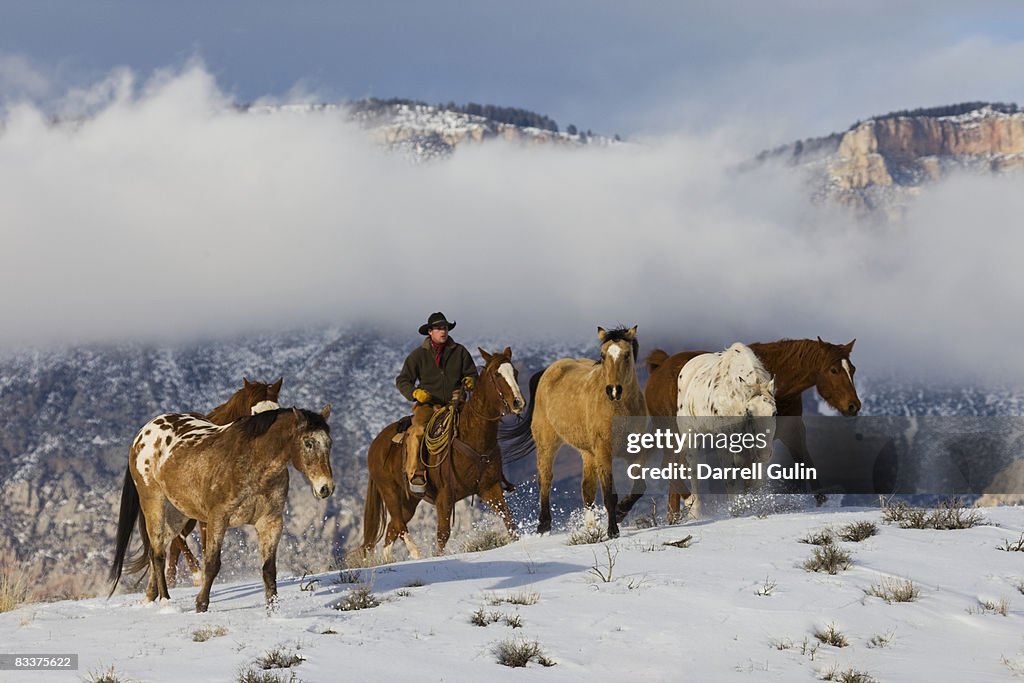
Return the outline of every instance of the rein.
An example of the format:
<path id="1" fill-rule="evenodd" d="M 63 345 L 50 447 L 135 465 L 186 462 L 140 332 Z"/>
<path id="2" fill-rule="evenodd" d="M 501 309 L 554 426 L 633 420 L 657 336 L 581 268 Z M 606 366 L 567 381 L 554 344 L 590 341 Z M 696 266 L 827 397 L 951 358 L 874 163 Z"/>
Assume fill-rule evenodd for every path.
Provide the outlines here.
<path id="1" fill-rule="evenodd" d="M 491 381 L 502 404 L 500 409 L 498 415 L 492 417 L 484 414 L 475 407 L 472 402 L 468 401 L 465 403 L 473 413 L 478 417 L 487 421 L 493 422 L 499 420 L 509 413 L 508 403 L 501 389 L 499 384 L 494 376 L 494 371 L 490 371 L 485 374 Z"/>

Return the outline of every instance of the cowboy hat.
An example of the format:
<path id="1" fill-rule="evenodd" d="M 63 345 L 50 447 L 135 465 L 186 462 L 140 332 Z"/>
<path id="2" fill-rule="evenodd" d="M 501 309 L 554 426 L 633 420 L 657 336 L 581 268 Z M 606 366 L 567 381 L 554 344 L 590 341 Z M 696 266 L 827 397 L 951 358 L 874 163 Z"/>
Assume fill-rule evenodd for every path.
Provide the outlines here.
<path id="1" fill-rule="evenodd" d="M 442 312 L 435 312 L 430 315 L 426 323 L 420 326 L 419 331 L 419 335 L 427 335 L 432 327 L 438 327 L 442 325 L 446 326 L 449 330 L 453 329 L 456 325 L 455 321 L 449 322 Z"/>

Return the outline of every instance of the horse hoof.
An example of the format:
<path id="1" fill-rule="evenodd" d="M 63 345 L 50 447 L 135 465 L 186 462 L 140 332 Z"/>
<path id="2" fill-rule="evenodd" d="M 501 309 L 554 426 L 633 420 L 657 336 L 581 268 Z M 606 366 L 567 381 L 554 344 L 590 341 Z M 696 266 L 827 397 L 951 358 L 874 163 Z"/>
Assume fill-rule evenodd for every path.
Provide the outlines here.
<path id="1" fill-rule="evenodd" d="M 619 528 L 617 526 L 613 528 L 609 528 L 607 534 L 610 539 L 618 538 L 620 534 Z"/>
<path id="2" fill-rule="evenodd" d="M 542 523 L 538 524 L 537 530 L 537 534 L 546 534 L 550 532 L 551 526 L 550 522 L 546 523 Z"/>

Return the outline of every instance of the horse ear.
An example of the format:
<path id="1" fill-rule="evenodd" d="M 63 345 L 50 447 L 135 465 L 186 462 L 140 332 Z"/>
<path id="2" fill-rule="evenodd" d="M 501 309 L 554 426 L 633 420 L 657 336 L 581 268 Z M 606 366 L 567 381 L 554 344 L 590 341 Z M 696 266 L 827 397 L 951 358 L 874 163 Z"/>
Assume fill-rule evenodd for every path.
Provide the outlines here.
<path id="1" fill-rule="evenodd" d="M 856 337 L 853 340 L 844 346 L 844 350 L 848 356 L 851 353 L 853 348 L 856 341 Z"/>
<path id="2" fill-rule="evenodd" d="M 606 330 L 602 327 L 598 325 L 597 332 L 597 336 L 599 341 L 603 343 L 607 334 Z"/>
<path id="3" fill-rule="evenodd" d="M 271 393 L 277 394 L 279 393 L 283 383 L 283 377 L 281 377 L 269 387 Z"/>
<path id="4" fill-rule="evenodd" d="M 482 347 L 478 347 L 478 351 L 479 351 L 486 364 L 492 359 L 492 355 L 485 351 Z"/>
<path id="5" fill-rule="evenodd" d="M 503 356 L 504 355 L 510 359 L 511 359 L 512 355 L 512 351 L 510 346 L 506 346 L 503 352 Z"/>
<path id="6" fill-rule="evenodd" d="M 328 419 L 331 413 L 331 405 L 327 403 L 321 411 L 321 415 L 325 420 Z"/>
<path id="7" fill-rule="evenodd" d="M 637 333 L 638 325 L 634 325 L 628 330 L 627 337 L 631 340 L 636 338 Z"/>
<path id="8" fill-rule="evenodd" d="M 297 408 L 293 406 L 292 408 L 292 412 L 296 420 L 297 426 L 300 430 L 305 428 L 306 424 L 306 420 L 304 416 Z"/>
<path id="9" fill-rule="evenodd" d="M 817 340 L 818 344 L 823 346 L 827 346 L 827 343 L 823 341 L 820 335 L 818 337 L 817 335 Z"/>
<path id="10" fill-rule="evenodd" d="M 254 384 L 247 379 L 248 378 L 243 377 L 244 388 L 248 388 L 250 387 Z"/>

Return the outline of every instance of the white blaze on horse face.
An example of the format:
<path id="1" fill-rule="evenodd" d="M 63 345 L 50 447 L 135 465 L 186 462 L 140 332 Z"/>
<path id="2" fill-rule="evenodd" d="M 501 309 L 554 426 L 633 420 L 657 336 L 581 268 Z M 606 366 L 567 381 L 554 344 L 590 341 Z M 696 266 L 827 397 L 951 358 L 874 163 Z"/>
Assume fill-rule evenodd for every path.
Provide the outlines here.
<path id="1" fill-rule="evenodd" d="M 613 361 L 617 361 L 621 352 L 620 347 L 614 344 L 608 348 L 607 352 Z"/>
<path id="2" fill-rule="evenodd" d="M 514 399 L 521 405 L 525 403 L 519 386 L 514 374 L 514 370 L 511 364 L 506 362 L 501 364 L 498 368 L 497 371 L 505 380 L 508 385 L 512 390 Z"/>
<path id="3" fill-rule="evenodd" d="M 853 383 L 852 376 L 849 363 L 847 359 L 842 359 L 841 364 L 852 384 Z"/>

